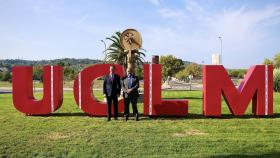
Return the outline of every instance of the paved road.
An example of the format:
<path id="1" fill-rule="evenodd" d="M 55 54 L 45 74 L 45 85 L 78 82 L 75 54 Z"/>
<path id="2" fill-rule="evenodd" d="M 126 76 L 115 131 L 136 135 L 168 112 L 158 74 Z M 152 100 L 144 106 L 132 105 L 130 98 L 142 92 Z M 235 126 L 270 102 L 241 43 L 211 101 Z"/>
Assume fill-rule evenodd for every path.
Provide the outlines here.
<path id="1" fill-rule="evenodd" d="M 194 84 L 190 85 L 189 83 L 173 83 L 172 82 L 171 87 L 164 87 L 161 89 L 166 90 L 202 90 L 202 85 L 200 84 Z M 0 87 L 0 94 L 7 94 L 12 93 L 12 87 Z M 66 92 L 70 92 L 73 91 L 73 88 L 64 88 L 62 89 Z M 35 92 L 42 92 L 43 90 L 43 88 L 37 88 L 36 87 Z M 100 89 L 94 89 L 92 90 L 102 91 L 102 89 L 98 88 Z M 143 88 L 139 88 L 140 92 L 143 92 Z"/>
<path id="2" fill-rule="evenodd" d="M 12 89 L 11 87 L 0 87 L 0 94 L 6 94 L 11 93 Z"/>
<path id="3" fill-rule="evenodd" d="M 162 89 L 167 90 L 202 90 L 203 87 L 202 84 L 192 83 L 193 84 L 177 81 L 171 81 L 170 80 L 169 85 L 164 84 L 162 88 Z"/>
<path id="4" fill-rule="evenodd" d="M 12 87 L 0 87 L 0 94 L 7 94 L 12 93 Z M 42 92 L 43 90 L 43 88 L 35 88 L 35 92 Z M 65 88 L 62 90 L 67 91 L 73 91 L 73 88 Z"/>

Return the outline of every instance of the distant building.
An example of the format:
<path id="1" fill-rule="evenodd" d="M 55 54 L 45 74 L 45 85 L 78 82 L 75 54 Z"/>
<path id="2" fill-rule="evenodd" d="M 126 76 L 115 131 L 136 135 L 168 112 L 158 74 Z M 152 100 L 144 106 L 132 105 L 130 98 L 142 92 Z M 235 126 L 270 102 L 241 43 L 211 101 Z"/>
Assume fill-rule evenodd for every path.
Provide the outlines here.
<path id="1" fill-rule="evenodd" d="M 221 55 L 219 54 L 212 54 L 212 65 L 220 65 L 221 63 Z"/>

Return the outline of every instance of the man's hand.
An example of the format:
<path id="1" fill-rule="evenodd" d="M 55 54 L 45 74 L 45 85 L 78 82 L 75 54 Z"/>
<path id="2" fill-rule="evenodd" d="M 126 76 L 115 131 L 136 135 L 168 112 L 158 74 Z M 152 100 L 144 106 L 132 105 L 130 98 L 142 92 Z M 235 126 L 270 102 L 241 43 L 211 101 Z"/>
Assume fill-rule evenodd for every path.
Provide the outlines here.
<path id="1" fill-rule="evenodd" d="M 106 94 L 103 94 L 104 97 L 106 97 Z"/>
<path id="2" fill-rule="evenodd" d="M 128 89 L 127 92 L 128 94 L 132 92 L 132 89 Z"/>

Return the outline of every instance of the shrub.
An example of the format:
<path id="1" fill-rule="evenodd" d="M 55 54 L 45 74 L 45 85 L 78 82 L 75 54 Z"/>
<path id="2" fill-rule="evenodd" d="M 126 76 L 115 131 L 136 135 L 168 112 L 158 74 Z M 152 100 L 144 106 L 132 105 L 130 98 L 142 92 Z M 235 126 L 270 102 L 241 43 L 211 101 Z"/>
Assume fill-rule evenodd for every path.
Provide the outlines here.
<path id="1" fill-rule="evenodd" d="M 247 71 L 248 70 L 242 69 L 231 69 L 227 71 L 229 72 L 228 73 L 230 77 L 237 78 L 243 78 Z"/>
<path id="2" fill-rule="evenodd" d="M 273 72 L 273 84 L 274 90 L 275 92 L 279 92 L 280 90 L 280 69 L 278 68 L 276 69 L 274 69 Z"/>
<path id="3" fill-rule="evenodd" d="M 1 79 L 3 81 L 10 81 L 12 76 L 11 77 L 11 73 L 7 71 L 6 71 L 4 72 L 3 73 Z"/>

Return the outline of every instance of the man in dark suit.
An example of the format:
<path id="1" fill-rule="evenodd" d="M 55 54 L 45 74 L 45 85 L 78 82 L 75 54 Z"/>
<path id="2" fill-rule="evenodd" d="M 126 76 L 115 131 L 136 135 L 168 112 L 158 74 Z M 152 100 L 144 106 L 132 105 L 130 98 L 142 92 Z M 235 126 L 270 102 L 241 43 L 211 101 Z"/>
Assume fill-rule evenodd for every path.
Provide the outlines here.
<path id="1" fill-rule="evenodd" d="M 117 120 L 118 114 L 118 98 L 120 95 L 121 87 L 120 80 L 120 76 L 116 74 L 115 73 L 115 66 L 110 66 L 110 72 L 109 74 L 105 76 L 103 86 L 103 93 L 105 98 L 106 96 L 107 104 L 107 113 L 108 121 L 112 120 L 111 119 L 111 105 L 113 101 L 114 111 L 114 119 Z"/>
<path id="2" fill-rule="evenodd" d="M 128 120 L 129 112 L 129 106 L 130 102 L 132 104 L 133 112 L 134 115 L 137 122 L 139 119 L 137 105 L 137 100 L 139 96 L 138 90 L 139 86 L 139 82 L 138 77 L 134 75 L 131 71 L 131 69 L 127 69 L 127 74 L 122 80 L 122 87 L 124 100 L 125 106 L 124 110 L 124 114 L 126 121 Z"/>

